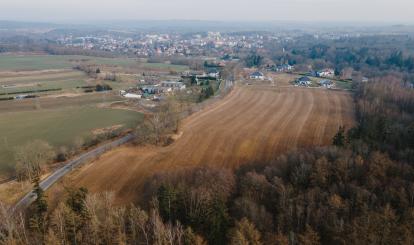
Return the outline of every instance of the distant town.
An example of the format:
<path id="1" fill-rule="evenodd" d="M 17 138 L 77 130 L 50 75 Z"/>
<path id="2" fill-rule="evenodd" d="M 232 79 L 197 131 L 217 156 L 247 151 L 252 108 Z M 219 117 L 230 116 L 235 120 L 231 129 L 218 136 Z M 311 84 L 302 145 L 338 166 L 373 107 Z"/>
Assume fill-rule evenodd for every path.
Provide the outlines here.
<path id="1" fill-rule="evenodd" d="M 92 50 L 114 52 L 121 54 L 132 54 L 138 57 L 167 56 L 205 56 L 209 57 L 216 56 L 223 57 L 227 59 L 236 59 L 239 57 L 230 55 L 244 49 L 261 49 L 265 48 L 266 44 L 273 43 L 285 44 L 294 43 L 310 35 L 309 34 L 300 32 L 296 33 L 289 32 L 283 33 L 256 32 L 226 33 L 210 31 L 203 33 L 184 34 L 156 33 L 144 33 L 137 35 L 126 36 L 118 33 L 112 34 L 105 33 L 104 35 L 77 35 L 69 33 L 59 36 L 55 42 L 66 47 L 74 47 L 88 50 Z M 334 32 L 330 33 L 313 34 L 311 37 L 318 40 L 338 40 L 343 38 L 359 37 L 365 35 L 362 33 L 351 33 Z"/>

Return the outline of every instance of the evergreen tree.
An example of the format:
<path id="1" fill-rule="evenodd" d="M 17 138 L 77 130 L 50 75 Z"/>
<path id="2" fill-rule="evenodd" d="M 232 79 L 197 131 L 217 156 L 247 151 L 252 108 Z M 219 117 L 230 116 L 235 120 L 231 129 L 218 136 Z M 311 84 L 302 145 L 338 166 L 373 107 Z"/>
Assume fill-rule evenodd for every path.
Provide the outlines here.
<path id="1" fill-rule="evenodd" d="M 344 147 L 345 145 L 345 128 L 342 126 L 341 126 L 338 131 L 336 135 L 334 136 L 333 141 L 333 145 L 340 147 Z"/>
<path id="2" fill-rule="evenodd" d="M 226 204 L 220 199 L 215 199 L 211 205 L 208 217 L 206 221 L 206 227 L 208 235 L 207 234 L 208 239 L 211 244 L 225 244 L 225 235 L 229 227 L 230 221 L 230 216 L 229 216 Z"/>
<path id="3" fill-rule="evenodd" d="M 73 190 L 72 189 L 68 190 L 68 197 L 66 201 L 66 205 L 74 212 L 79 215 L 84 216 L 85 216 L 86 211 L 85 202 L 88 192 L 89 191 L 85 188 L 81 187 L 81 188 Z"/>
<path id="4" fill-rule="evenodd" d="M 35 232 L 35 239 L 39 242 L 43 242 L 47 229 L 47 223 L 46 216 L 48 208 L 48 203 L 47 205 L 46 197 L 43 190 L 40 186 L 40 179 L 39 175 L 36 175 L 33 180 L 34 186 L 33 192 L 36 196 L 36 199 L 33 204 L 33 215 L 30 217 L 29 222 L 29 226 L 31 230 Z"/>
<path id="5" fill-rule="evenodd" d="M 177 198 L 177 194 L 173 187 L 168 186 L 164 185 L 160 185 L 162 186 L 158 189 L 157 196 L 158 204 L 160 215 L 163 219 L 165 221 L 174 222 L 176 219 Z"/>

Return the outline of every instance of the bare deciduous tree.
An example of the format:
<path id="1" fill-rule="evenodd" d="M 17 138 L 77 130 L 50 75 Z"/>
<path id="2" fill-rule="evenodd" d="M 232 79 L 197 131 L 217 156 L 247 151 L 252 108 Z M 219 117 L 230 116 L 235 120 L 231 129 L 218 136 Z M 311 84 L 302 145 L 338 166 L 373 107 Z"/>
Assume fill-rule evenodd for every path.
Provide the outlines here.
<path id="1" fill-rule="evenodd" d="M 169 99 L 162 104 L 158 111 L 152 115 L 147 116 L 142 124 L 138 125 L 135 132 L 137 136 L 136 143 L 141 144 L 145 144 L 164 145 L 168 143 L 169 137 L 172 134 L 177 132 L 179 128 L 180 118 L 180 106 L 176 102 L 171 99 Z"/>
<path id="2" fill-rule="evenodd" d="M 10 208 L 1 202 L 0 203 L 0 244 L 29 244 L 28 239 L 25 228 L 25 219 L 21 213 L 14 214 L 10 212 Z"/>
<path id="3" fill-rule="evenodd" d="M 39 176 L 45 168 L 46 164 L 50 163 L 55 157 L 55 153 L 52 147 L 46 142 L 39 140 L 35 140 L 17 148 L 15 154 L 16 162 L 16 175 L 19 180 L 24 180 L 28 179 L 32 181 L 35 176 Z"/>

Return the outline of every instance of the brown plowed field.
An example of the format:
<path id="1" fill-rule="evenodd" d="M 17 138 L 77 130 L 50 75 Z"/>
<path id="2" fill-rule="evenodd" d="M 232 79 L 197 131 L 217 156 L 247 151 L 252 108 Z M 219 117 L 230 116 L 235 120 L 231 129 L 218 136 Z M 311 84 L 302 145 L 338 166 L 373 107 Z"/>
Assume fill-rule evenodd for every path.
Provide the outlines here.
<path id="1" fill-rule="evenodd" d="M 282 153 L 297 148 L 328 145 L 341 124 L 350 127 L 353 122 L 353 107 L 351 97 L 348 92 L 293 87 L 245 86 L 236 88 L 226 98 L 212 106 L 187 118 L 182 125 L 183 135 L 173 144 L 164 148 L 150 148 L 122 147 L 106 154 L 96 161 L 82 169 L 71 178 L 73 182 L 80 186 L 84 186 L 93 192 L 106 190 L 116 192 L 120 202 L 136 201 L 145 178 L 160 171 L 176 169 L 190 166 L 209 165 L 234 168 L 248 162 L 269 160 L 276 157 Z"/>

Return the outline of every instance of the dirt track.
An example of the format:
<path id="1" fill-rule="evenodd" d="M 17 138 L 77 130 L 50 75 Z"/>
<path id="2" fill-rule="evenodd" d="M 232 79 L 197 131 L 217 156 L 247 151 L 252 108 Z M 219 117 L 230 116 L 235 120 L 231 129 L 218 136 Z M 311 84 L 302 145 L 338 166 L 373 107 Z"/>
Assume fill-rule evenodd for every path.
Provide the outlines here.
<path id="1" fill-rule="evenodd" d="M 84 186 L 93 191 L 116 191 L 120 202 L 136 201 L 145 178 L 160 171 L 199 165 L 210 165 L 228 167 L 236 167 L 248 162 L 269 160 L 276 157 L 282 153 L 296 148 L 326 145 L 330 143 L 333 136 L 341 125 L 351 126 L 353 122 L 352 100 L 349 93 L 338 91 L 332 91 L 321 89 L 310 89 L 293 87 L 287 88 L 278 88 L 266 86 L 247 86 L 237 88 L 222 101 L 213 106 L 186 119 L 183 124 L 183 134 L 173 145 L 163 148 L 145 148 L 123 147 L 106 154 L 98 160 L 82 169 L 70 179 L 79 186 Z"/>

